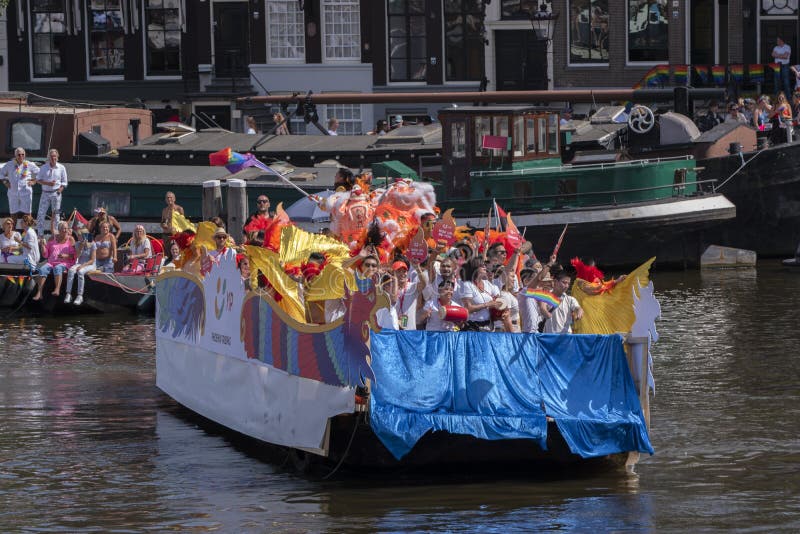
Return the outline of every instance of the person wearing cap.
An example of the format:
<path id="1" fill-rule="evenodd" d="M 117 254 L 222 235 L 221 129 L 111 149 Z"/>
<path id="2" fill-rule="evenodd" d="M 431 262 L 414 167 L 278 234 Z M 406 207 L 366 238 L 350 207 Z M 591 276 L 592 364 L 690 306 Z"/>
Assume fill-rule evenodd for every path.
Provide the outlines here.
<path id="1" fill-rule="evenodd" d="M 69 268 L 67 272 L 67 278 L 64 302 L 68 304 L 73 301 L 71 293 L 74 280 L 77 274 L 77 291 L 74 302 L 76 306 L 82 305 L 85 280 L 85 275 L 89 272 L 97 270 L 96 261 L 96 246 L 87 229 L 82 229 L 77 233 L 78 239 L 75 245 L 77 258 L 76 263 Z"/>
<path id="2" fill-rule="evenodd" d="M 33 191 L 32 187 L 39 172 L 39 167 L 34 163 L 27 160 L 25 149 L 21 147 L 16 147 L 14 159 L 9 161 L 0 168 L 0 178 L 6 187 L 9 206 L 9 212 L 16 226 L 17 219 L 26 214 L 31 215 L 32 199 Z"/>
<path id="3" fill-rule="evenodd" d="M 217 228 L 213 235 L 215 245 L 214 249 L 209 251 L 207 254 L 213 258 L 217 258 L 228 255 L 230 253 L 235 253 L 232 248 L 229 247 L 229 236 L 224 228 L 218 227 Z"/>
<path id="4" fill-rule="evenodd" d="M 391 129 L 395 129 L 400 127 L 404 125 L 404 121 L 402 115 L 396 115 L 392 120 Z"/>
<path id="5" fill-rule="evenodd" d="M 118 241 L 122 233 L 122 228 L 116 218 L 107 213 L 106 209 L 103 207 L 97 207 L 94 211 L 94 216 L 89 221 L 87 228 L 92 235 L 96 238 L 100 231 L 100 225 L 104 222 L 108 222 L 111 231 Z"/>
<path id="6" fill-rule="evenodd" d="M 51 148 L 48 153 L 48 162 L 42 166 L 35 182 L 41 185 L 42 191 L 37 214 L 37 230 L 41 236 L 45 230 L 45 222 L 48 209 L 51 214 L 51 225 L 54 226 L 58 223 L 60 216 L 62 194 L 68 183 L 67 172 L 65 167 L 58 162 L 59 154 L 57 149 Z"/>
<path id="7" fill-rule="evenodd" d="M 397 281 L 395 300 L 394 306 L 397 312 L 400 330 L 417 330 L 417 320 L 418 298 L 425 286 L 425 281 L 423 277 L 419 277 L 414 281 L 409 280 L 409 262 L 402 258 L 393 262 L 391 267 L 394 275 Z"/>

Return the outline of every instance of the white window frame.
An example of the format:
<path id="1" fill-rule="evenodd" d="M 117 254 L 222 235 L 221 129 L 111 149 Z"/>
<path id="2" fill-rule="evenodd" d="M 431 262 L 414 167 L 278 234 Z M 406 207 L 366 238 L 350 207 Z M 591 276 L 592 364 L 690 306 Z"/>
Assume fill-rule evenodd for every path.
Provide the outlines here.
<path id="1" fill-rule="evenodd" d="M 265 17 L 267 56 L 267 63 L 302 64 L 306 63 L 305 26 L 304 12 L 299 10 L 299 5 L 297 0 L 266 0 L 265 7 Z M 270 12 L 270 4 L 286 4 L 287 7 L 293 7 L 297 8 L 294 12 L 295 16 L 299 13 L 301 20 L 301 31 L 300 35 L 302 39 L 302 53 L 300 57 L 273 57 L 273 48 L 271 42 L 271 36 L 270 25 L 273 17 Z M 279 26 L 287 27 L 285 21 Z"/>
<path id="2" fill-rule="evenodd" d="M 86 79 L 89 81 L 101 81 L 124 80 L 124 72 L 120 74 L 91 74 L 91 50 L 90 39 L 92 31 L 92 21 L 89 19 L 91 0 L 87 0 L 83 2 L 84 10 L 82 14 L 85 23 L 84 27 L 85 47 L 86 71 Z M 120 10 L 123 15 L 125 14 L 123 0 L 120 1 Z M 125 22 L 123 19 L 123 39 L 126 34 L 124 30 Z M 123 62 L 123 72 L 125 67 Z M 128 60 L 125 57 L 123 61 Z"/>
<path id="3" fill-rule="evenodd" d="M 30 61 L 29 78 L 33 83 L 43 82 L 64 81 L 68 79 L 66 75 L 62 76 L 44 77 L 36 77 L 34 70 L 33 41 L 35 37 L 34 28 L 34 20 L 31 2 L 32 1 L 28 0 L 27 5 L 27 15 L 29 27 L 28 49 Z M 69 0 L 65 0 L 65 13 L 71 6 Z M 67 23 L 65 19 L 65 27 Z"/>
<path id="4" fill-rule="evenodd" d="M 585 63 L 581 62 L 573 63 L 571 60 L 571 22 L 568 17 L 566 27 L 567 25 L 567 37 L 566 44 L 567 48 L 566 55 L 568 67 L 589 68 L 594 68 L 598 67 L 605 68 L 609 67 L 609 61 L 601 62 L 591 62 Z M 566 0 L 566 13 L 571 15 L 571 9 L 573 0 Z M 590 21 L 591 19 L 591 0 L 589 0 L 590 12 Z M 610 20 L 609 18 L 609 34 L 611 33 Z M 627 21 L 626 23 L 626 33 L 627 31 Z M 626 44 L 627 42 L 627 32 L 626 34 Z"/>
<path id="5" fill-rule="evenodd" d="M 141 25 L 143 37 L 142 40 L 142 47 L 144 75 L 145 80 L 155 79 L 162 80 L 178 80 L 182 79 L 181 74 L 148 74 L 149 66 L 148 41 L 147 14 L 147 0 L 141 0 Z M 179 63 L 180 61 L 179 71 L 183 71 L 183 62 L 182 53 L 183 49 L 184 29 L 180 27 L 179 31 L 181 36 L 181 40 L 179 48 Z M 179 21 L 183 15 L 181 12 L 184 8 L 184 4 L 179 0 L 178 4 L 179 16 Z"/>
<path id="6" fill-rule="evenodd" d="M 327 121 L 335 117 L 340 124 L 336 134 L 343 135 L 363 135 L 363 106 L 359 104 L 327 104 L 324 111 L 325 121 L 324 126 L 327 126 Z M 348 118 L 344 118 L 340 112 L 348 109 L 353 112 L 352 116 Z"/>
<path id="7" fill-rule="evenodd" d="M 361 35 L 360 28 L 361 24 L 360 13 L 360 4 L 359 0 L 322 0 L 321 9 L 322 13 L 321 18 L 322 31 L 321 35 L 322 39 L 322 58 L 324 63 L 354 62 L 361 63 Z M 334 10 L 329 13 L 328 8 L 340 7 L 345 8 L 350 6 L 355 16 L 355 21 L 350 24 L 354 24 L 355 33 L 345 34 L 353 37 L 355 41 L 355 48 L 356 54 L 348 57 L 333 57 L 328 55 L 328 48 L 327 39 L 329 31 L 328 25 L 340 23 L 346 25 L 348 24 L 337 20 L 341 13 Z M 340 48 L 348 48 L 344 46 Z"/>
<path id="8" fill-rule="evenodd" d="M 625 0 L 625 65 L 635 67 L 644 67 L 662 65 L 669 62 L 669 43 L 667 43 L 667 58 L 662 60 L 652 61 L 631 61 L 629 56 L 630 52 L 629 47 L 629 32 L 630 20 L 629 9 L 631 0 Z M 669 12 L 671 8 L 671 4 L 667 1 L 667 17 L 666 17 L 668 29 L 669 32 L 669 25 L 673 23 L 670 21 Z M 686 9 L 687 13 L 690 10 Z"/>

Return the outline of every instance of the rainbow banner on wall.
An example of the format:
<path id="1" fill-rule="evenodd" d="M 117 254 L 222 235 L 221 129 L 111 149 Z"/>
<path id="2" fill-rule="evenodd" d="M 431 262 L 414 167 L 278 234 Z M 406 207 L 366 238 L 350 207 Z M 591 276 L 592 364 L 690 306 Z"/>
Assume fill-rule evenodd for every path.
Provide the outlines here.
<path id="1" fill-rule="evenodd" d="M 765 80 L 765 74 L 764 65 L 760 64 L 748 64 L 748 81 L 751 83 L 763 83 Z"/>
<path id="2" fill-rule="evenodd" d="M 772 71 L 773 75 L 773 81 L 776 88 L 776 93 L 781 86 L 780 64 L 776 63 L 769 63 L 765 65 Z"/>
<path id="3" fill-rule="evenodd" d="M 643 77 L 640 81 L 633 86 L 634 89 L 641 89 L 645 87 L 655 87 L 664 86 L 669 80 L 669 65 L 658 65 L 651 68 Z"/>
<path id="4" fill-rule="evenodd" d="M 711 73 L 714 84 L 721 86 L 725 84 L 725 80 L 726 68 L 724 65 L 713 65 L 711 68 Z"/>
<path id="5" fill-rule="evenodd" d="M 729 65 L 729 73 L 732 80 L 738 83 L 742 83 L 744 80 L 744 65 L 740 64 Z"/>
<path id="6" fill-rule="evenodd" d="M 673 70 L 674 81 L 675 85 L 687 85 L 688 79 L 688 65 L 676 65 Z"/>

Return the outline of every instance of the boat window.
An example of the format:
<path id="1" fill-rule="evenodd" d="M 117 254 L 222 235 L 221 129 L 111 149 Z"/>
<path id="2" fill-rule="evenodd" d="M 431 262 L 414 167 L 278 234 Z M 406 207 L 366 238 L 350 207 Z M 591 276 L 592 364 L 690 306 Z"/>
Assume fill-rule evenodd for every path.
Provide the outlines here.
<path id="1" fill-rule="evenodd" d="M 523 116 L 517 116 L 513 118 L 513 156 L 522 156 L 524 153 L 524 129 L 525 125 Z"/>
<path id="2" fill-rule="evenodd" d="M 508 122 L 508 117 L 501 116 L 499 117 L 494 117 L 494 122 L 493 135 L 497 136 L 509 137 Z"/>
<path id="3" fill-rule="evenodd" d="M 546 139 L 547 127 L 546 120 L 544 117 L 540 117 L 537 119 L 538 125 L 538 134 L 537 151 L 541 153 L 545 152 L 547 147 Z"/>
<path id="4" fill-rule="evenodd" d="M 451 126 L 451 156 L 454 158 L 462 158 L 466 157 L 465 134 L 465 123 L 462 119 L 458 121 L 454 121 Z"/>
<path id="5" fill-rule="evenodd" d="M 491 124 L 490 117 L 486 116 L 478 116 L 474 118 L 474 129 L 475 135 L 474 139 L 475 155 L 479 156 L 483 155 L 483 148 L 482 150 L 484 136 L 491 135 Z"/>
<path id="6" fill-rule="evenodd" d="M 559 144 L 558 140 L 559 130 L 559 120 L 557 115 L 553 114 L 548 117 L 549 121 L 548 138 L 548 152 L 552 154 L 558 154 L 559 150 Z"/>
<path id="7" fill-rule="evenodd" d="M 536 151 L 536 142 L 535 123 L 535 119 L 529 116 L 526 120 L 526 153 L 530 154 L 534 154 Z"/>

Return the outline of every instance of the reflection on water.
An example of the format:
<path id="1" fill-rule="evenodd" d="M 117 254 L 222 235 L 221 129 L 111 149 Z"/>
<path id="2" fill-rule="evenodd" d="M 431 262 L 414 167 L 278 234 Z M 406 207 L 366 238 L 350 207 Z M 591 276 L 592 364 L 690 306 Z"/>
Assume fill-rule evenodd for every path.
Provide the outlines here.
<path id="1" fill-rule="evenodd" d="M 270 463 L 226 435 L 204 428 L 155 388 L 153 321 L 125 316 L 63 319 L 10 319 L 0 323 L 0 530 L 204 530 L 248 532 L 363 531 L 519 531 L 700 530 L 759 529 L 797 531 L 800 527 L 800 397 L 797 353 L 800 337 L 795 310 L 800 299 L 800 275 L 765 266 L 758 270 L 653 274 L 664 315 L 658 326 L 661 339 L 654 349 L 657 392 L 652 408 L 652 439 L 657 455 L 641 459 L 637 476 L 598 474 L 561 480 L 551 477 L 533 480 L 507 474 L 491 477 L 466 473 L 456 480 L 343 475 L 326 482 L 295 476 L 277 462 Z"/>

